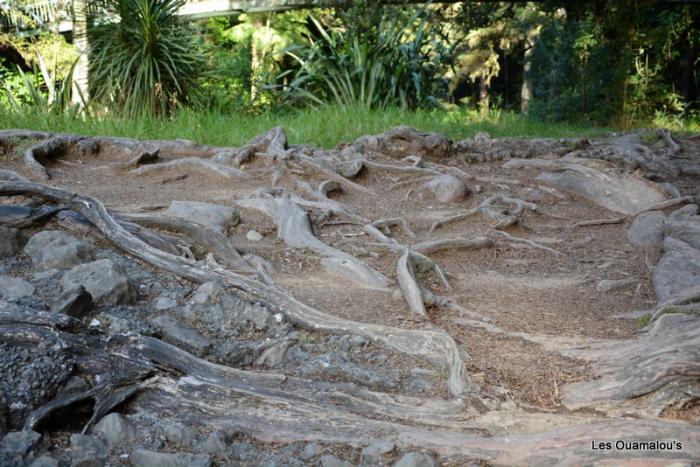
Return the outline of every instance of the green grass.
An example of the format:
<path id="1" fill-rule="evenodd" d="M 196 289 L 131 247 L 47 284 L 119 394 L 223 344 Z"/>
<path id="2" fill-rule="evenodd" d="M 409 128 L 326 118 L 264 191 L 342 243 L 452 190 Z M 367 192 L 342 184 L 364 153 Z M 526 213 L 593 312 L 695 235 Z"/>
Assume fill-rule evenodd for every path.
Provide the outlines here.
<path id="1" fill-rule="evenodd" d="M 396 109 L 387 109 L 380 111 L 371 111 L 364 109 L 328 106 L 317 109 L 303 110 L 285 113 L 267 113 L 256 116 L 244 115 L 226 115 L 202 112 L 182 111 L 170 119 L 129 119 L 107 118 L 71 119 L 67 117 L 25 114 L 0 113 L 0 128 L 24 128 L 38 130 L 75 133 L 86 135 L 124 136 L 144 139 L 189 139 L 200 143 L 225 146 L 241 146 L 253 137 L 277 125 L 285 127 L 291 143 L 298 144 L 304 143 L 326 148 L 333 147 L 339 143 L 351 141 L 360 135 L 380 133 L 398 125 L 409 125 L 425 131 L 434 131 L 445 135 L 454 140 L 470 137 L 479 132 L 486 132 L 495 137 L 511 136 L 516 137 L 545 137 L 598 136 L 604 134 L 608 129 L 560 123 L 541 122 L 518 114 L 506 112 L 494 112 L 486 117 L 467 111 L 447 111 L 443 110 L 406 112 Z"/>

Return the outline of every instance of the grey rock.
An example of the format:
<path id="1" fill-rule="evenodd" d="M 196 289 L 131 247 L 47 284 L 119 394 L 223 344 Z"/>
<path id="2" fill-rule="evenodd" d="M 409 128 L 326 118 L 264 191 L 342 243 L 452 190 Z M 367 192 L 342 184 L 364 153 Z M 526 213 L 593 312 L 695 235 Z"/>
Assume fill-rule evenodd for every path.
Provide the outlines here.
<path id="1" fill-rule="evenodd" d="M 70 290 L 82 285 L 88 291 L 97 305 L 124 305 L 133 303 L 136 299 L 136 292 L 123 268 L 119 266 L 109 259 L 103 259 L 89 263 L 80 265 L 65 273 L 61 281 L 63 290 Z"/>
<path id="2" fill-rule="evenodd" d="M 311 443 L 307 444 L 302 452 L 301 457 L 304 460 L 309 460 L 316 456 L 319 451 L 319 447 L 315 444 Z"/>
<path id="3" fill-rule="evenodd" d="M 203 336 L 195 329 L 182 323 L 175 318 L 164 315 L 149 320 L 151 324 L 160 330 L 165 341 L 184 348 L 201 357 L 206 354 L 212 344 L 207 338 Z"/>
<path id="4" fill-rule="evenodd" d="M 8 433 L 3 437 L 1 445 L 2 450 L 12 455 L 25 456 L 36 444 L 42 437 L 39 433 L 32 431 L 20 431 L 16 432 L 12 432 Z"/>
<path id="5" fill-rule="evenodd" d="M 162 334 L 164 340 L 186 348 L 190 351 L 200 356 L 205 355 L 212 343 L 194 328 L 186 324 L 171 316 L 163 315 L 149 320 L 150 324 L 159 330 Z"/>
<path id="6" fill-rule="evenodd" d="M 244 307 L 241 311 L 240 317 L 245 320 L 253 324 L 254 328 L 259 331 L 264 330 L 268 327 L 269 322 L 273 319 L 271 314 L 265 307 L 256 304 Z"/>
<path id="7" fill-rule="evenodd" d="M 81 285 L 74 288 L 63 292 L 59 298 L 58 303 L 54 308 L 54 312 L 68 315 L 80 319 L 88 315 L 94 308 L 94 302 L 91 294 Z"/>
<path id="8" fill-rule="evenodd" d="M 436 463 L 432 456 L 424 453 L 416 452 L 410 452 L 403 455 L 399 461 L 393 467 L 435 467 Z"/>
<path id="9" fill-rule="evenodd" d="M 199 202 L 187 201 L 173 201 L 170 206 L 165 212 L 168 215 L 181 218 L 190 221 L 204 225 L 221 233 L 226 234 L 229 228 L 237 225 L 240 221 L 240 217 L 238 211 L 233 207 Z"/>
<path id="10" fill-rule="evenodd" d="M 79 434 L 75 434 L 70 437 L 71 445 L 71 467 L 100 467 L 104 466 L 108 455 L 108 449 L 104 442 L 95 436 L 88 436 Z"/>
<path id="11" fill-rule="evenodd" d="M 684 242 L 668 236 L 664 241 L 662 247 L 665 253 L 655 268 L 653 275 L 653 283 L 658 301 L 663 302 L 689 287 L 700 284 L 700 252 Z"/>
<path id="12" fill-rule="evenodd" d="M 30 256 L 36 268 L 41 270 L 54 269 L 67 269 L 92 260 L 94 259 L 94 248 L 88 243 L 72 236 L 61 231 L 43 231 L 33 235 L 23 250 Z"/>
<path id="13" fill-rule="evenodd" d="M 36 282 L 38 281 L 51 280 L 62 272 L 58 269 L 48 269 L 48 270 L 36 272 L 32 275 L 32 281 Z"/>
<path id="14" fill-rule="evenodd" d="M 156 299 L 154 305 L 154 309 L 160 311 L 169 309 L 173 308 L 177 306 L 177 301 L 171 297 L 165 296 L 161 296 Z"/>
<path id="15" fill-rule="evenodd" d="M 144 449 L 136 449 L 132 455 L 132 465 L 135 467 L 209 467 L 213 464 L 209 455 L 181 453 L 171 454 L 161 453 Z"/>
<path id="16" fill-rule="evenodd" d="M 6 258 L 14 256 L 21 252 L 23 245 L 24 247 L 25 240 L 21 230 L 2 226 L 0 226 L 0 258 Z"/>
<path id="17" fill-rule="evenodd" d="M 213 304 L 218 303 L 219 297 L 225 290 L 224 286 L 219 281 L 208 281 L 199 286 L 190 299 L 191 302 L 197 304 Z"/>
<path id="18" fill-rule="evenodd" d="M 627 236 L 630 243 L 639 247 L 656 247 L 660 246 L 663 240 L 663 234 L 664 224 L 666 220 L 666 216 L 663 212 L 655 211 L 651 211 L 640 214 L 636 217 L 627 230 Z"/>
<path id="19" fill-rule="evenodd" d="M 209 435 L 204 443 L 203 449 L 210 454 L 217 456 L 226 456 L 228 452 L 231 442 L 230 438 L 223 430 L 215 430 Z"/>
<path id="20" fill-rule="evenodd" d="M 28 282 L 20 278 L 6 275 L 0 275 L 0 298 L 10 301 L 16 300 L 33 295 L 35 291 L 34 286 Z"/>
<path id="21" fill-rule="evenodd" d="M 674 220 L 687 220 L 693 217 L 693 216 L 697 216 L 700 212 L 700 207 L 696 204 L 688 204 L 674 211 L 669 215 L 669 219 Z"/>
<path id="22" fill-rule="evenodd" d="M 71 394 L 80 392 L 89 389 L 89 386 L 85 379 L 79 376 L 72 376 L 66 381 L 62 389 L 62 394 Z"/>
<path id="23" fill-rule="evenodd" d="M 58 467 L 58 461 L 48 456 L 41 456 L 33 461 L 28 467 Z"/>
<path id="24" fill-rule="evenodd" d="M 462 200 L 470 194 L 470 190 L 464 182 L 456 176 L 450 175 L 442 175 L 434 178 L 423 185 L 423 189 L 431 193 L 436 200 L 443 203 L 454 202 Z"/>
<path id="25" fill-rule="evenodd" d="M 321 457 L 320 460 L 322 467 L 353 467 L 354 464 L 347 461 L 342 460 L 332 455 L 328 454 Z"/>
<path id="26" fill-rule="evenodd" d="M 272 368 L 278 367 L 284 360 L 288 349 L 293 342 L 292 340 L 283 340 L 278 342 L 264 350 L 256 360 L 255 363 L 256 366 L 266 366 Z"/>
<path id="27" fill-rule="evenodd" d="M 262 234 L 261 234 L 255 230 L 249 230 L 246 235 L 247 240 L 254 242 L 258 242 L 262 240 L 263 238 Z"/>
<path id="28" fill-rule="evenodd" d="M 691 220 L 668 221 L 664 226 L 664 232 L 666 235 L 685 242 L 694 248 L 700 250 L 700 217 L 697 221 Z"/>
<path id="29" fill-rule="evenodd" d="M 603 280 L 599 281 L 595 289 L 600 292 L 609 292 L 621 289 L 637 283 L 639 281 L 634 278 L 626 278 L 628 279 L 612 280 Z"/>
<path id="30" fill-rule="evenodd" d="M 384 456 L 391 453 L 395 448 L 394 443 L 389 441 L 379 441 L 381 442 L 374 443 L 362 449 L 361 455 L 364 462 L 371 464 L 375 464 Z"/>
<path id="31" fill-rule="evenodd" d="M 93 431 L 96 435 L 105 440 L 110 448 L 119 445 L 125 445 L 132 442 L 136 439 L 136 433 L 128 420 L 122 415 L 118 413 L 111 413 L 102 418 L 95 426 Z"/>
<path id="32" fill-rule="evenodd" d="M 179 422 L 165 422 L 163 425 L 163 431 L 168 441 L 174 444 L 182 446 L 191 446 L 195 439 L 197 433 L 191 428 Z"/>

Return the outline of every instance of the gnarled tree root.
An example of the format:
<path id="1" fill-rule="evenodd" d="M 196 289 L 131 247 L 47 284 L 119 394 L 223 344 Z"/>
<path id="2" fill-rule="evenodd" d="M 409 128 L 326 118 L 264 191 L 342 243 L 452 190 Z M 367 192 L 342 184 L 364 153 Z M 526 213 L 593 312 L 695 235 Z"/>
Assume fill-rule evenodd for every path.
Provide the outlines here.
<path id="1" fill-rule="evenodd" d="M 217 279 L 268 305 L 302 327 L 361 335 L 401 352 L 443 362 L 448 368 L 448 388 L 451 395 L 458 397 L 463 394 L 469 381 L 463 359 L 466 354 L 446 332 L 438 330 L 407 330 L 380 325 L 359 323 L 338 318 L 317 310 L 298 301 L 285 291 L 245 277 L 225 269 L 203 265 L 197 262 L 163 252 L 148 245 L 124 229 L 109 213 L 100 201 L 94 198 L 36 183 L 20 182 L 0 182 L 0 194 L 33 196 L 60 203 L 82 214 L 107 238 L 120 249 L 152 265 L 182 277 L 201 283 Z"/>
<path id="2" fill-rule="evenodd" d="M 196 170 L 223 178 L 227 180 L 249 177 L 247 173 L 239 169 L 218 163 L 211 160 L 194 157 L 188 157 L 165 162 L 145 165 L 130 171 L 131 174 L 138 175 L 152 174 L 170 170 L 177 168 L 183 168 Z"/>

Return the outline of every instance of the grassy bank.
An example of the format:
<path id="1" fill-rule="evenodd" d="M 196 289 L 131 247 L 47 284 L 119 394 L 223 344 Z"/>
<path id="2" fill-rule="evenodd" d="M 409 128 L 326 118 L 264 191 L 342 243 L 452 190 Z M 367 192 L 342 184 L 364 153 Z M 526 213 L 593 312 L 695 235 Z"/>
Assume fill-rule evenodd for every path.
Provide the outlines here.
<path id="1" fill-rule="evenodd" d="M 227 146 L 238 146 L 274 126 L 283 124 L 292 143 L 303 143 L 323 147 L 332 147 L 341 142 L 348 142 L 361 135 L 379 133 L 398 125 L 410 125 L 422 130 L 438 132 L 456 140 L 472 136 L 479 132 L 488 132 L 491 136 L 542 137 L 595 136 L 604 133 L 605 129 L 581 126 L 540 122 L 517 114 L 506 112 L 493 113 L 487 116 L 465 111 L 428 111 L 406 112 L 396 109 L 377 111 L 353 108 L 347 109 L 329 106 L 324 108 L 286 113 L 268 113 L 256 116 L 244 115 L 225 115 L 201 112 L 183 111 L 171 119 L 163 120 L 148 119 L 132 120 L 110 118 L 72 119 L 60 116 L 0 114 L 0 127 L 67 132 L 89 135 L 126 136 L 145 139 L 188 139 L 207 144 Z"/>

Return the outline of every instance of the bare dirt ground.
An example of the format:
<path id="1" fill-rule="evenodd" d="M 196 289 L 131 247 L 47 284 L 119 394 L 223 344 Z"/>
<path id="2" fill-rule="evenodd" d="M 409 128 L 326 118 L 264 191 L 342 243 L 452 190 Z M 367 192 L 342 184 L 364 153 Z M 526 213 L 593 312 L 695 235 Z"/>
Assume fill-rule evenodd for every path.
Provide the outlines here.
<path id="1" fill-rule="evenodd" d="M 512 454 L 513 448 L 495 447 L 501 434 L 510 434 L 527 446 L 529 434 L 564 426 L 571 430 L 586 424 L 602 423 L 601 436 L 624 416 L 592 412 L 590 407 L 575 412 L 562 401 L 563 390 L 568 384 L 597 381 L 601 362 L 575 348 L 613 342 L 637 342 L 659 302 L 654 287 L 654 268 L 664 253 L 657 247 L 632 246 L 626 232 L 636 216 L 604 208 L 590 196 L 542 181 L 537 167 L 509 167 L 504 161 L 523 157 L 518 151 L 476 163 L 472 155 L 512 147 L 492 139 L 488 150 L 462 146 L 447 155 L 428 150 L 419 136 L 408 134 L 403 141 L 410 147 L 401 153 L 386 140 L 380 148 L 354 144 L 354 154 L 378 164 L 397 167 L 415 166 L 401 157 L 419 155 L 424 173 L 403 173 L 366 166 L 351 180 L 372 193 L 347 187 L 327 195 L 352 215 L 330 214 L 328 206 L 306 207 L 314 234 L 323 243 L 352 256 L 388 279 L 389 287 L 370 287 L 341 272 L 323 266 L 318 252 L 289 245 L 280 231 L 279 222 L 257 209 L 239 204 L 261 188 L 274 188 L 271 200 L 289 193 L 311 200 L 298 183 L 305 182 L 314 187 L 328 179 L 328 174 L 314 166 L 291 162 L 271 149 L 258 148 L 258 154 L 235 165 L 250 176 L 226 178 L 215 171 L 169 166 L 137 176 L 132 170 L 152 163 L 123 168 L 135 153 L 101 150 L 89 155 L 70 149 L 40 160 L 50 175 L 48 185 L 96 198 L 112 212 L 162 215 L 173 200 L 198 201 L 238 208 L 241 221 L 225 233 L 241 254 L 252 254 L 267 262 L 272 281 L 302 303 L 346 321 L 413 330 L 444 330 L 462 352 L 470 395 L 464 400 L 480 399 L 477 418 L 464 415 L 474 433 L 486 433 L 492 445 L 465 441 L 462 458 L 457 443 L 413 435 L 416 441 L 394 440 L 398 446 L 422 447 L 436 454 L 439 463 L 458 464 L 467 459 L 496 464 L 536 463 L 545 459 L 573 463 L 604 459 L 565 442 L 558 455 L 553 443 L 530 456 Z M 441 239 L 488 237 L 489 245 L 477 248 L 446 248 L 425 254 L 443 270 L 451 291 L 432 273 L 414 270 L 426 314 L 411 312 L 396 267 L 405 250 L 391 247 L 369 234 L 364 225 L 385 218 L 405 219 L 415 238 L 395 226 L 383 232 L 395 244 L 407 247 Z M 408 374 L 417 366 L 435 371 L 436 382 L 419 394 L 426 402 L 453 398 L 444 382 L 450 367 L 426 365 L 418 354 L 408 355 L 394 349 L 384 353 L 401 382 L 394 387 L 364 385 L 400 397 Z M 676 432 L 680 438 L 698 430 L 697 399 L 689 398 L 681 410 L 669 410 L 644 420 L 662 424 L 647 433 L 643 423 L 628 434 L 647 439 Z M 502 194 L 537 206 L 517 214 L 515 222 L 502 228 L 493 226 L 500 220 L 484 212 L 431 229 L 432 223 L 478 206 L 494 194 Z M 435 174 L 426 169 L 458 176 L 471 193 L 443 203 L 421 186 Z M 29 147 L 27 140 L 6 140 L 1 167 L 34 179 L 35 175 L 18 151 Z M 522 142 L 533 149 L 525 159 L 561 160 L 561 148 L 581 144 L 577 141 Z M 398 456 L 368 460 L 354 450 L 343 451 L 342 435 L 325 437 L 335 455 L 355 463 L 387 463 Z M 698 195 L 699 175 L 681 172 L 665 179 L 678 189 L 677 196 Z M 700 164 L 700 139 L 682 139 L 684 158 Z M 267 436 L 265 429 L 238 428 L 258 441 L 292 440 L 291 435 Z M 672 459 L 666 452 L 633 451 L 629 458 Z M 350 375 L 320 375 L 327 382 L 358 384 Z M 685 438 L 687 449 L 677 454 L 680 460 L 692 459 L 698 443 Z M 159 150 L 159 163 L 181 159 L 183 154 Z M 585 226 L 581 222 L 622 217 L 617 223 Z M 512 214 L 512 205 L 503 202 L 497 209 L 501 216 Z M 620 314 L 647 309 L 636 319 L 620 319 Z M 697 387 L 697 361 L 690 360 L 692 380 Z M 261 240 L 250 241 L 246 236 L 251 229 L 263 235 Z M 292 376 L 298 374 L 281 364 L 275 371 Z M 323 161 L 324 152 L 309 150 L 305 154 Z M 460 431 L 455 425 L 437 424 L 444 430 Z M 390 416 L 373 417 L 391 423 L 400 421 Z M 611 291 L 604 287 L 605 281 L 618 281 Z M 16 204 L 20 198 L 3 198 L 2 203 Z M 196 289 L 196 282 L 184 281 L 184 288 Z M 237 368 L 256 371 L 255 365 L 243 364 Z M 139 262 L 143 268 L 158 274 L 158 269 Z M 338 333 L 323 330 L 320 340 Z M 381 353 L 381 341 L 369 348 Z M 308 463 L 321 462 L 318 457 L 309 457 Z M 485 454 L 491 449 L 509 454 Z M 212 355 L 210 361 L 227 364 Z M 286 154 L 295 151 L 284 143 Z"/>

